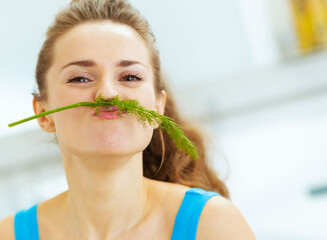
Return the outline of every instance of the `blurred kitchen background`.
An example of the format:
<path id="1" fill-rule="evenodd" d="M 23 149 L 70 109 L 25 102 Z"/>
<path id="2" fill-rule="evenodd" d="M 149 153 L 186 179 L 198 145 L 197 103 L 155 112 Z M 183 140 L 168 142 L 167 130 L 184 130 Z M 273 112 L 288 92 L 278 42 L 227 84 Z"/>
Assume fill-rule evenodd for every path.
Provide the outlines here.
<path id="1" fill-rule="evenodd" d="M 327 240 L 327 44 L 327 0 L 164 0 L 131 0 L 149 21 L 157 38 L 164 70 L 169 78 L 170 85 L 186 117 L 198 122 L 207 132 L 215 169 L 228 185 L 233 203 L 241 210 L 259 240 Z M 45 33 L 56 12 L 69 0 L 51 0 L 15 1 L 1 0 L 0 15 L 0 83 L 1 108 L 0 129 L 0 218 L 49 198 L 67 189 L 63 168 L 58 149 L 51 136 L 40 131 L 36 120 L 8 129 L 8 123 L 33 115 L 31 92 L 35 89 L 34 71 L 38 53 L 44 39 Z"/>

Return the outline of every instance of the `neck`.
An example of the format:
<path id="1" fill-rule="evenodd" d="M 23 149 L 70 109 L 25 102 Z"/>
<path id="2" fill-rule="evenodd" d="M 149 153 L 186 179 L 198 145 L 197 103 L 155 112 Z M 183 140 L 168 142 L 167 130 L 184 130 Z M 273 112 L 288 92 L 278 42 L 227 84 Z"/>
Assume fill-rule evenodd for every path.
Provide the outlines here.
<path id="1" fill-rule="evenodd" d="M 75 157 L 64 157 L 64 163 L 69 190 L 66 195 L 65 200 L 65 207 L 67 226 L 72 230 L 71 234 L 79 239 L 111 239 L 131 229 L 144 218 L 149 209 L 148 198 L 148 181 L 143 177 L 142 162 L 142 153 L 126 158 L 116 157 L 110 158 L 94 159 L 82 159 Z"/>

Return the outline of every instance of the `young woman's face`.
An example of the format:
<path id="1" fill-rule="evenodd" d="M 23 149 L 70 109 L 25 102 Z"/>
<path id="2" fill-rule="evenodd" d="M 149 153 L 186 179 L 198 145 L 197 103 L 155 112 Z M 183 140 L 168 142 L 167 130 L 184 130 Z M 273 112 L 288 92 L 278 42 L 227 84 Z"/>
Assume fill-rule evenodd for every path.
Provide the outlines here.
<path id="1" fill-rule="evenodd" d="M 85 23 L 74 28 L 58 39 L 54 47 L 54 61 L 46 76 L 48 85 L 47 91 L 48 97 L 45 105 L 47 110 L 79 102 L 95 101 L 96 97 L 101 94 L 103 98 L 108 99 L 118 95 L 122 98 L 134 99 L 148 109 L 156 110 L 163 115 L 165 95 L 157 99 L 155 98 L 153 73 L 149 51 L 144 41 L 138 33 L 128 26 L 109 22 Z M 53 122 L 53 129 L 56 133 L 59 144 L 62 149 L 75 155 L 90 156 L 129 155 L 141 152 L 150 142 L 153 132 L 153 126 L 143 127 L 132 115 L 128 114 L 112 119 L 103 119 L 94 114 L 96 109 L 89 107 L 78 107 L 49 115 L 49 120 Z"/>

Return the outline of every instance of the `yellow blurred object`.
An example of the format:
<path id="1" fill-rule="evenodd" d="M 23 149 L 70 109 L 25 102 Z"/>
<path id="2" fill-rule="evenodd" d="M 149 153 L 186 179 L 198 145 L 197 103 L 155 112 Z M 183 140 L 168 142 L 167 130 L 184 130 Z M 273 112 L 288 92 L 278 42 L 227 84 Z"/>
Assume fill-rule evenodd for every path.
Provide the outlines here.
<path id="1" fill-rule="evenodd" d="M 292 8 L 293 16 L 298 39 L 299 48 L 302 53 L 311 52 L 319 47 L 323 47 L 327 42 L 327 4 L 326 0 L 290 0 Z"/>

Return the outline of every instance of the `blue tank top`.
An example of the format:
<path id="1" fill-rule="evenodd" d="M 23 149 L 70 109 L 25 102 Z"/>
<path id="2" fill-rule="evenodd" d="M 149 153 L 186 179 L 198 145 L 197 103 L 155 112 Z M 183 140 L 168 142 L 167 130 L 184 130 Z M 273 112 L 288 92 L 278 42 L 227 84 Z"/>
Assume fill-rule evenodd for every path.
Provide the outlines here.
<path id="1" fill-rule="evenodd" d="M 196 236 L 196 232 L 198 223 L 202 210 L 206 203 L 211 197 L 216 196 L 220 196 L 218 193 L 206 191 L 202 189 L 196 188 L 192 188 L 187 190 L 184 197 L 175 219 L 171 240 L 195 240 Z M 28 209 L 19 211 L 15 215 L 14 220 L 14 224 L 15 240 L 39 240 L 38 226 L 37 221 L 37 204 Z"/>

